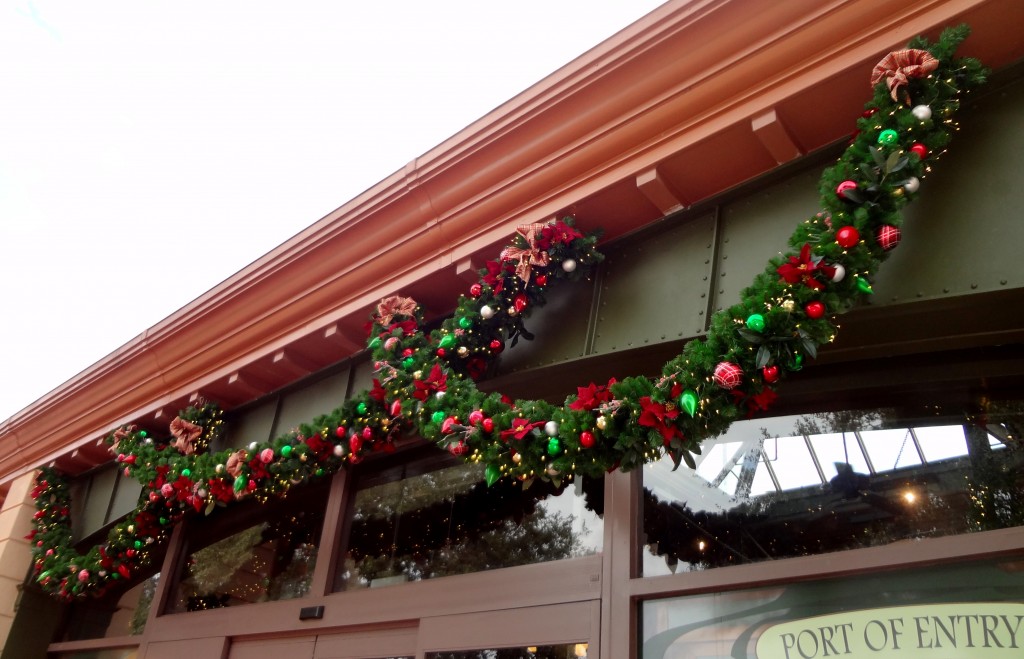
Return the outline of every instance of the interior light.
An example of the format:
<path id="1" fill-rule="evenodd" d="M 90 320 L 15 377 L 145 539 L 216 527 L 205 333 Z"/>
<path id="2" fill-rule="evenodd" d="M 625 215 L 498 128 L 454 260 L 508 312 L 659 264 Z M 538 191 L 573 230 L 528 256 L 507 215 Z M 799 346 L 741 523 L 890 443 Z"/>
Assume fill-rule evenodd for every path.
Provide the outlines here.
<path id="1" fill-rule="evenodd" d="M 706 545 L 705 541 L 701 540 L 700 540 L 698 544 L 698 547 L 699 551 L 704 551 L 706 547 Z"/>
<path id="2" fill-rule="evenodd" d="M 588 645 L 587 643 L 579 643 L 575 645 L 575 657 L 587 657 Z"/>
<path id="3" fill-rule="evenodd" d="M 911 490 L 906 490 L 902 495 L 904 499 L 908 504 L 912 504 L 916 502 L 917 495 Z"/>

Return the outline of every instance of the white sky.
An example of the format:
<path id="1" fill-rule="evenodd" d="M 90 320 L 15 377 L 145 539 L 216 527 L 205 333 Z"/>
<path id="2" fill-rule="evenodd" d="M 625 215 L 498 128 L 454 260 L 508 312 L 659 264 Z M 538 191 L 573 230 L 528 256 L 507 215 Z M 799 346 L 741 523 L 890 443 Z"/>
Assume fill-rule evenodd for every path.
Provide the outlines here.
<path id="1" fill-rule="evenodd" d="M 2 373 L 0 380 L 0 421 L 7 418 L 379 180 L 659 5 L 660 0 L 519 0 L 515 3 L 457 0 L 372 2 L 231 0 L 167 1 L 0 0 L 0 265 Z"/>

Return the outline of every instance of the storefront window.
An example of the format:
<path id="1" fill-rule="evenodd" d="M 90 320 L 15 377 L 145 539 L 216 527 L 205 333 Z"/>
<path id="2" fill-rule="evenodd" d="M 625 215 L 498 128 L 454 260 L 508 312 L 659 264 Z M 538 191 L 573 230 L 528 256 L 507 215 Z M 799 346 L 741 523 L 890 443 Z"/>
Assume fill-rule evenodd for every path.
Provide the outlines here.
<path id="1" fill-rule="evenodd" d="M 568 558 L 600 552 L 602 542 L 603 482 L 577 479 L 557 485 L 537 481 L 525 490 L 520 483 L 500 481 L 489 488 L 485 482 L 483 465 L 463 463 L 433 450 L 429 456 L 361 478 L 355 492 L 346 552 L 336 575 L 336 590 L 376 587 L 452 575 Z"/>
<path id="2" fill-rule="evenodd" d="M 696 470 L 672 470 L 670 461 L 644 468 L 644 576 L 830 552 L 926 537 L 936 537 L 1024 525 L 1024 508 L 1017 504 L 1024 496 L 1024 446 L 1019 438 L 1024 426 L 1024 404 L 991 402 L 983 415 L 944 414 L 936 408 L 916 412 L 888 409 L 780 417 L 736 422 L 725 435 L 705 443 Z"/>
<path id="3" fill-rule="evenodd" d="M 154 594 L 161 575 L 157 573 L 132 587 L 118 597 L 107 596 L 99 600 L 77 601 L 71 604 L 61 636 L 61 640 L 68 641 L 140 635 L 144 632 Z"/>
<path id="4" fill-rule="evenodd" d="M 1024 653 L 1024 574 L 1020 559 L 955 565 L 750 590 L 647 601 L 641 604 L 641 659 L 727 658 L 748 657 L 759 659 L 822 659 L 826 657 L 893 659 L 900 657 L 931 657 L 983 659 L 1012 659 Z"/>
<path id="5" fill-rule="evenodd" d="M 325 509 L 326 487 L 320 486 L 293 493 L 287 498 L 257 509 L 246 510 L 231 520 L 204 519 L 190 532 L 192 549 L 176 583 L 169 612 L 193 611 L 302 597 L 309 591 L 316 562 Z"/>

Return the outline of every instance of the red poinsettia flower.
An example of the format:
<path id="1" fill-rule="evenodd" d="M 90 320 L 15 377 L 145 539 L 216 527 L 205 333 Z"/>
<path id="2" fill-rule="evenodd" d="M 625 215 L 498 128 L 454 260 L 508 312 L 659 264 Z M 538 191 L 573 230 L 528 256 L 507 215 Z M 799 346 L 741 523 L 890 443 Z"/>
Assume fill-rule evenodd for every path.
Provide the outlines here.
<path id="1" fill-rule="evenodd" d="M 513 438 L 519 440 L 523 440 L 527 434 L 531 432 L 534 428 L 544 425 L 544 421 L 532 422 L 525 418 L 518 417 L 513 419 L 511 428 L 500 432 L 501 439 L 506 442 Z"/>
<path id="2" fill-rule="evenodd" d="M 824 284 L 814 277 L 819 272 L 829 278 L 835 276 L 835 268 L 821 263 L 820 257 L 816 259 L 812 256 L 810 245 L 805 243 L 802 248 L 799 256 L 790 256 L 788 261 L 777 268 L 777 272 L 787 283 L 792 284 L 802 283 L 818 291 L 824 288 Z"/>
<path id="3" fill-rule="evenodd" d="M 612 394 L 609 389 L 611 385 L 616 384 L 616 379 L 612 377 L 606 385 L 598 385 L 591 383 L 586 387 L 577 387 L 578 391 L 578 395 L 576 400 L 569 404 L 570 409 L 578 411 L 589 411 L 594 409 L 604 402 L 609 402 L 612 398 Z"/>
<path id="4" fill-rule="evenodd" d="M 231 501 L 234 497 L 233 485 L 220 478 L 216 479 L 210 479 L 208 483 L 208 493 L 217 500 L 227 503 Z"/>
<path id="5" fill-rule="evenodd" d="M 747 418 L 751 418 L 759 412 L 768 410 L 770 406 L 778 396 L 774 390 L 766 388 L 759 393 L 749 396 L 739 390 L 732 390 L 731 393 L 737 406 L 742 404 L 747 407 Z"/>
<path id="6" fill-rule="evenodd" d="M 541 248 L 546 249 L 552 244 L 571 244 L 572 241 L 578 238 L 582 238 L 584 235 L 573 227 L 562 221 L 556 221 L 555 223 L 545 226 L 542 232 L 543 240 L 546 244 Z"/>
<path id="7" fill-rule="evenodd" d="M 430 373 L 426 379 L 414 381 L 415 390 L 412 395 L 420 401 L 425 401 L 430 394 L 439 391 L 446 391 L 446 386 L 447 376 L 442 370 L 439 364 L 435 363 L 432 368 Z"/>
<path id="8" fill-rule="evenodd" d="M 512 272 L 514 267 L 507 262 L 487 261 L 485 265 L 488 272 L 480 279 L 483 283 L 491 287 L 494 294 L 496 295 L 502 292 L 503 288 L 505 275 Z"/>
<path id="9" fill-rule="evenodd" d="M 368 393 L 370 398 L 381 403 L 385 401 L 386 392 L 378 379 L 374 378 L 372 381 L 372 387 Z"/>
<path id="10" fill-rule="evenodd" d="M 676 407 L 654 401 L 648 396 L 640 397 L 640 402 L 642 410 L 638 423 L 642 426 L 654 428 L 663 436 L 666 445 L 675 437 L 683 437 L 682 432 L 671 422 L 680 415 Z"/>

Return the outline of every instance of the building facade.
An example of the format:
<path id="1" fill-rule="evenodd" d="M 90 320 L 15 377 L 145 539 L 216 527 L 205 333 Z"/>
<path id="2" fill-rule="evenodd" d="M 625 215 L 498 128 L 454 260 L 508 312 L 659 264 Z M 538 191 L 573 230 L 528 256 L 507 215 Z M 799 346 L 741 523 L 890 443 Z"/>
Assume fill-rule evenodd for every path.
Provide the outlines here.
<path id="1" fill-rule="evenodd" d="M 7 638 L 2 656 L 115 657 L 579 657 L 601 658 L 918 656 L 1016 657 L 1024 645 L 1024 445 L 1024 269 L 1015 253 L 1024 240 L 1022 193 L 1024 6 L 1014 0 L 925 0 L 896 5 L 866 0 L 779 3 L 669 2 L 348 203 L 1 425 L 0 636 Z M 483 387 L 517 398 L 561 400 L 589 382 L 653 373 L 688 340 L 706 334 L 711 314 L 734 303 L 797 223 L 818 212 L 818 176 L 842 151 L 871 91 L 868 81 L 875 62 L 913 37 L 964 22 L 974 30 L 960 50 L 994 69 L 991 81 L 962 104 L 959 133 L 908 210 L 902 242 L 876 279 L 870 302 L 842 317 L 838 340 L 785 382 L 770 410 L 705 443 L 695 470 L 663 462 L 597 479 L 485 486 L 483 469 L 414 438 L 335 475 L 298 485 L 282 500 L 244 502 L 178 523 L 151 567 L 99 598 L 66 605 L 31 586 L 32 491 L 37 467 L 52 465 L 71 478 L 75 535 L 84 548 L 135 507 L 142 486 L 123 476 L 104 439 L 116 427 L 132 423 L 160 437 L 179 411 L 201 398 L 221 404 L 227 430 L 219 449 L 263 442 L 325 412 L 371 385 L 375 370 L 365 350 L 365 320 L 380 298 L 398 293 L 416 298 L 431 320 L 443 317 L 519 226 L 571 214 L 582 228 L 603 228 L 606 260 L 590 279 L 552 291 L 547 305 L 527 321 L 537 340 L 508 347 Z"/>

